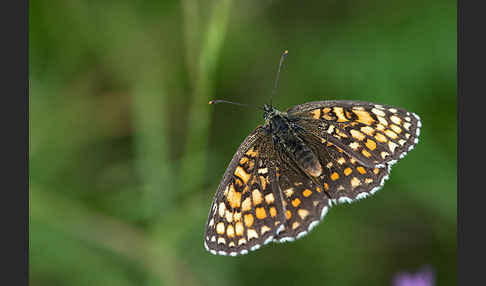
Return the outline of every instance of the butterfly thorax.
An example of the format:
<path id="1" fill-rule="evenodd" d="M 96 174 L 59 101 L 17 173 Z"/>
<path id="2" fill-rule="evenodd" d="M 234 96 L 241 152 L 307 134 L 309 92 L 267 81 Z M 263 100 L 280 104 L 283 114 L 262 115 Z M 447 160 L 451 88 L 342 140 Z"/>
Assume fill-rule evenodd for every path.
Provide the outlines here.
<path id="1" fill-rule="evenodd" d="M 321 176 L 322 171 L 322 167 L 317 157 L 307 145 L 300 137 L 298 133 L 296 124 L 290 120 L 285 112 L 281 112 L 269 105 L 264 106 L 265 114 L 264 112 L 265 123 L 264 127 L 268 134 L 272 136 L 273 144 L 287 154 L 291 158 L 296 161 L 303 170 L 308 174 L 315 177 Z"/>

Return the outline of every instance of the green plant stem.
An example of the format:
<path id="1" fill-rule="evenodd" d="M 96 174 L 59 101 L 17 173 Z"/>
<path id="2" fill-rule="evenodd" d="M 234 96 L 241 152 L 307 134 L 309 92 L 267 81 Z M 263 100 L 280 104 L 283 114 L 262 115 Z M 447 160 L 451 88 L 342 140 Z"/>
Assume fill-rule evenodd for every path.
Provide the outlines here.
<path id="1" fill-rule="evenodd" d="M 200 186 L 204 179 L 203 165 L 207 158 L 208 136 L 210 113 L 208 102 L 212 93 L 212 79 L 214 71 L 227 29 L 228 22 L 232 0 L 221 0 L 215 1 L 198 61 L 197 71 L 191 103 L 189 108 L 188 131 L 181 171 L 181 186 L 184 193 L 189 192 Z M 193 15 L 189 14 L 184 17 L 190 17 Z M 186 50 L 191 51 L 191 47 Z"/>

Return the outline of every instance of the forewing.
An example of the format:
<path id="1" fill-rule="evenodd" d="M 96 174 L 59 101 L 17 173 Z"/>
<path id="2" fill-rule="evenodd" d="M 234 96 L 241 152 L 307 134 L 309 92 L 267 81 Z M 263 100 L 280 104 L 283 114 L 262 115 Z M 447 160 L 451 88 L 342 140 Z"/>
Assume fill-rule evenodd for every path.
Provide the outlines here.
<path id="1" fill-rule="evenodd" d="M 284 221 L 284 213 L 282 206 L 280 194 L 276 181 L 276 172 L 274 162 L 274 155 L 270 136 L 266 136 L 263 130 L 261 126 L 245 139 L 234 156 L 225 173 L 214 198 L 209 214 L 204 237 L 206 249 L 213 254 L 234 256 L 244 254 L 257 249 L 273 240 L 277 231 Z"/>
<path id="2" fill-rule="evenodd" d="M 420 118 L 416 114 L 400 108 L 359 101 L 320 101 L 298 105 L 288 110 L 288 116 L 301 128 L 312 133 L 320 138 L 332 143 L 366 166 L 371 167 L 377 166 L 381 168 L 393 164 L 398 160 L 404 157 L 407 152 L 413 149 L 418 140 L 421 124 Z"/>

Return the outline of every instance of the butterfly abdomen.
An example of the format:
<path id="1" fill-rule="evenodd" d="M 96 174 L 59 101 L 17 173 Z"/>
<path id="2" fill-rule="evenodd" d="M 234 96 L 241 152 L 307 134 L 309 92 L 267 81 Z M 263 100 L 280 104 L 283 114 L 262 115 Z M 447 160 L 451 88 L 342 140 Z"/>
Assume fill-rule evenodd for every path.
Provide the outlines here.
<path id="1" fill-rule="evenodd" d="M 302 142 L 298 142 L 296 146 L 295 152 L 294 154 L 295 158 L 299 164 L 306 172 L 312 176 L 317 177 L 321 175 L 322 171 L 322 167 L 316 155 L 311 151 L 309 147 Z"/>
<path id="2" fill-rule="evenodd" d="M 285 114 L 277 114 L 272 116 L 269 121 L 272 135 L 276 144 L 280 144 L 288 155 L 294 159 L 305 172 L 312 176 L 317 177 L 321 175 L 322 171 L 322 167 L 317 157 L 307 145 L 298 137 Z"/>

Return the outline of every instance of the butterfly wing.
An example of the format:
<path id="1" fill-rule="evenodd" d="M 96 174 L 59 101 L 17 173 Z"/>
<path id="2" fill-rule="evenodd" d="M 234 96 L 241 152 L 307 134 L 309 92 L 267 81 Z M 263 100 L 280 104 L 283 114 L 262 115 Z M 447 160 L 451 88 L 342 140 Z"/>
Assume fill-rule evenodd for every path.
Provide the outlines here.
<path id="1" fill-rule="evenodd" d="M 319 179 L 323 186 L 324 191 L 329 195 L 332 203 L 339 203 L 350 202 L 361 199 L 373 194 L 381 188 L 389 175 L 390 167 L 380 168 L 367 166 L 361 163 L 354 157 L 346 153 L 342 149 L 331 143 L 318 138 L 311 134 L 305 138 L 308 144 L 318 157 L 323 167 L 323 171 Z"/>
<path id="2" fill-rule="evenodd" d="M 365 198 L 379 190 L 383 185 L 389 174 L 389 168 L 367 167 L 348 154 L 338 147 L 313 135 L 312 133 L 300 135 L 318 158 L 323 168 L 320 177 L 310 177 L 297 166 L 289 157 L 278 161 L 277 176 L 279 186 L 281 190 L 285 215 L 285 222 L 284 229 L 274 237 L 274 241 L 279 242 L 292 241 L 304 236 L 322 220 L 332 206 L 339 203 L 350 202 Z M 280 157 L 286 157 L 285 152 Z"/>
<path id="3" fill-rule="evenodd" d="M 418 137 L 420 133 L 421 122 L 418 115 L 400 108 L 366 102 L 341 100 L 343 101 L 321 101 L 307 103 L 295 106 L 287 111 L 288 116 L 304 129 L 329 142 L 340 148 L 349 155 L 368 167 L 381 167 L 390 166 L 403 157 L 418 143 Z"/>
<path id="4" fill-rule="evenodd" d="M 276 172 L 273 147 L 270 136 L 266 135 L 262 127 L 259 127 L 247 137 L 238 149 L 229 165 L 217 190 L 209 214 L 204 237 L 205 248 L 213 254 L 234 256 L 247 253 L 251 250 L 255 250 L 272 241 L 277 232 L 284 222 L 284 213 L 276 178 Z"/>
<path id="5" fill-rule="evenodd" d="M 285 213 L 285 222 L 283 230 L 276 235 L 274 239 L 275 242 L 283 242 L 292 241 L 306 235 L 312 228 L 316 226 L 319 222 L 327 213 L 330 206 L 329 197 L 324 191 L 321 184 L 313 180 L 292 161 L 290 157 L 287 157 L 285 153 L 281 153 L 278 163 L 277 174 L 278 184 L 281 191 L 283 202 L 283 206 Z"/>
<path id="6" fill-rule="evenodd" d="M 323 168 L 322 174 L 316 178 L 310 178 L 301 171 L 295 163 L 281 160 L 282 167 L 277 168 L 277 176 L 282 193 L 286 221 L 284 229 L 273 239 L 278 242 L 292 241 L 305 235 L 322 220 L 332 205 L 339 203 L 348 203 L 365 198 L 379 190 L 389 175 L 391 165 L 404 156 L 417 143 L 421 124 L 418 116 L 402 109 L 370 103 L 351 101 L 324 101 L 313 102 L 295 106 L 288 111 L 289 118 L 296 123 L 298 136 L 304 140 L 317 156 Z"/>

